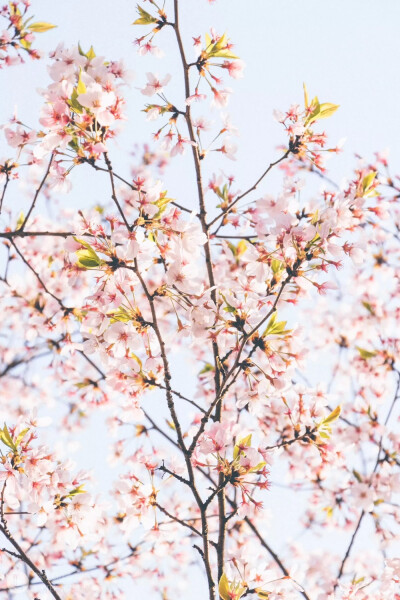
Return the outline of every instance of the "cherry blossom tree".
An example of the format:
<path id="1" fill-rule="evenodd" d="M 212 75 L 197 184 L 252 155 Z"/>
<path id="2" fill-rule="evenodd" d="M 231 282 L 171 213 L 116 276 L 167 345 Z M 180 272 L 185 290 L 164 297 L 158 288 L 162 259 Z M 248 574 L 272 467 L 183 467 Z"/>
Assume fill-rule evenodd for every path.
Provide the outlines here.
<path id="1" fill-rule="evenodd" d="M 57 46 L 48 59 L 48 83 L 37 125 L 17 116 L 1 125 L 9 154 L 0 160 L 2 267 L 0 280 L 2 325 L 0 353 L 0 385 L 7 421 L 1 429 L 0 506 L 1 559 L 0 597 L 46 600 L 123 600 L 144 589 L 155 598 L 351 600 L 391 600 L 400 598 L 400 447 L 398 399 L 400 395 L 399 278 L 400 184 L 383 153 L 356 162 L 340 186 L 327 175 L 326 160 L 340 151 L 340 144 L 328 141 L 322 120 L 333 117 L 339 106 L 302 93 L 302 101 L 273 114 L 282 131 L 282 147 L 269 149 L 270 156 L 256 182 L 243 182 L 225 174 L 236 154 L 235 129 L 226 113 L 210 122 L 209 105 L 224 110 L 235 87 L 245 68 L 228 33 L 191 31 L 193 47 L 184 46 L 179 18 L 179 0 L 142 0 L 130 17 L 137 55 L 161 56 L 164 38 L 174 39 L 180 96 L 168 91 L 171 76 L 158 61 L 155 71 L 141 75 L 142 87 L 128 86 L 132 75 L 123 62 L 102 56 L 99 48 Z M 1 9 L 0 66 L 17 69 L 24 57 L 40 58 L 33 35 L 53 28 L 49 23 L 32 21 L 28 0 L 17 0 Z M 103 492 L 91 473 L 69 457 L 69 445 L 79 440 L 83 454 L 90 441 L 90 419 L 100 414 L 107 427 L 113 483 Z M 116 141 L 131 94 L 141 99 L 144 115 L 157 129 L 150 143 L 132 158 L 129 172 L 119 169 Z M 171 198 L 162 181 L 163 173 L 174 160 L 182 160 L 194 179 L 196 198 Z M 76 209 L 67 201 L 77 170 L 102 181 L 103 198 L 84 198 Z M 274 489 L 284 499 L 290 497 L 299 528 L 307 534 L 307 544 L 284 535 L 285 513 L 269 503 Z M 283 524 L 279 552 L 269 534 L 269 520 Z M 11 202 L 16 190 L 26 195 L 25 210 L 15 217 Z M 280 192 L 269 189 L 269 172 L 280 173 Z M 214 166 L 215 157 L 227 160 L 224 172 Z M 182 387 L 183 371 L 190 382 L 189 393 Z M 52 413 L 53 437 L 46 431 Z M 42 197 L 48 209 L 38 211 Z"/>

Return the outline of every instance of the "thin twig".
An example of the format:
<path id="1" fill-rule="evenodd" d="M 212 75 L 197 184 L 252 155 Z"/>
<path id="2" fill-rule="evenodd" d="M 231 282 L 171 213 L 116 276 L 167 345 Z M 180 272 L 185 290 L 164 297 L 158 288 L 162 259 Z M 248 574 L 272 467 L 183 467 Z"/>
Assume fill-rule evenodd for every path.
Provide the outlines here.
<path id="1" fill-rule="evenodd" d="M 128 230 L 131 231 L 132 229 L 127 220 L 119 202 L 117 198 L 116 193 L 114 179 L 114 175 L 111 163 L 109 158 L 107 152 L 104 153 L 104 158 L 107 166 L 111 184 L 112 192 L 111 196 L 118 209 L 119 212 Z"/>
<path id="2" fill-rule="evenodd" d="M 290 150 L 287 150 L 280 158 L 273 162 L 271 162 L 267 168 L 254 184 L 244 192 L 237 197 L 229 206 L 213 219 L 208 223 L 208 227 L 210 227 L 221 218 L 225 217 L 233 208 L 237 203 L 251 192 L 255 190 L 259 184 L 265 177 L 269 173 L 272 168 L 287 158 L 290 154 Z"/>
<path id="3" fill-rule="evenodd" d="M 36 190 L 32 203 L 24 220 L 20 228 L 21 231 L 23 231 L 36 204 L 36 202 L 40 193 L 40 192 L 44 185 L 49 174 L 53 159 L 54 159 L 54 153 L 52 153 L 45 173 L 37 189 Z"/>

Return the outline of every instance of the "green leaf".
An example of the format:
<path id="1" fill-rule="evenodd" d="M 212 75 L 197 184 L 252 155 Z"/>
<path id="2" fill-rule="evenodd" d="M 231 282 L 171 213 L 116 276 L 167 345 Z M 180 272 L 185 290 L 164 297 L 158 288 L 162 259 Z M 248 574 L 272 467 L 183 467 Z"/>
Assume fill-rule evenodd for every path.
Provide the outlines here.
<path id="1" fill-rule="evenodd" d="M 340 105 L 336 105 L 331 103 L 321 103 L 318 117 L 318 121 L 320 119 L 328 118 L 334 114 L 336 112 Z"/>
<path id="2" fill-rule="evenodd" d="M 247 249 L 247 242 L 244 240 L 240 240 L 237 246 L 237 257 L 239 257 L 243 254 L 244 254 Z"/>
<path id="3" fill-rule="evenodd" d="M 215 43 L 213 47 L 216 51 L 220 50 L 226 47 L 228 41 L 226 33 L 224 33 Z"/>
<path id="4" fill-rule="evenodd" d="M 140 358 L 135 354 L 131 352 L 130 354 L 131 358 L 133 358 L 138 364 L 140 368 L 140 371 L 142 371 L 143 364 Z"/>
<path id="5" fill-rule="evenodd" d="M 10 0 L 9 5 L 10 14 L 13 16 L 18 15 L 21 15 L 21 12 L 19 8 L 17 7 L 15 2 L 11 2 Z"/>
<path id="6" fill-rule="evenodd" d="M 27 428 L 26 428 L 19 433 L 15 440 L 15 446 L 18 447 L 23 439 L 30 429 L 29 427 Z"/>
<path id="7" fill-rule="evenodd" d="M 255 466 L 250 469 L 249 472 L 254 473 L 255 473 L 261 470 L 267 463 L 264 461 L 262 461 Z"/>
<path id="8" fill-rule="evenodd" d="M 56 27 L 56 25 L 44 22 L 35 22 L 37 23 L 30 24 L 28 27 L 29 30 L 36 33 L 42 33 L 52 29 Z"/>
<path id="9" fill-rule="evenodd" d="M 271 267 L 274 274 L 278 273 L 283 267 L 283 263 L 277 259 L 273 259 L 271 262 Z"/>
<path id="10" fill-rule="evenodd" d="M 240 447 L 250 447 L 251 445 L 252 438 L 252 434 L 249 434 L 249 435 L 242 439 L 238 441 L 238 442 L 234 447 L 233 454 L 233 458 L 236 459 L 239 454 L 242 450 L 240 450 Z"/>
<path id="11" fill-rule="evenodd" d="M 79 389 L 82 389 L 91 385 L 92 385 L 91 381 L 89 380 L 83 380 L 85 381 L 75 383 L 74 385 Z"/>
<path id="12" fill-rule="evenodd" d="M 328 118 L 334 114 L 339 107 L 340 106 L 330 103 L 319 103 L 318 97 L 315 97 L 312 101 L 309 106 L 313 107 L 313 110 L 305 122 L 306 124 L 310 124 L 316 121 L 321 119 Z"/>
<path id="13" fill-rule="evenodd" d="M 239 57 L 231 52 L 231 51 L 227 49 L 224 49 L 213 53 L 212 56 L 218 58 L 235 59 L 239 59 Z"/>
<path id="14" fill-rule="evenodd" d="M 77 87 L 76 86 L 77 95 L 86 93 L 86 86 L 82 80 L 81 76 L 82 70 L 83 69 L 80 69 Z"/>
<path id="15" fill-rule="evenodd" d="M 4 424 L 4 428 L 1 430 L 0 428 L 0 440 L 7 446 L 16 453 L 18 450 L 11 436 L 6 424 Z"/>
<path id="16" fill-rule="evenodd" d="M 269 593 L 259 588 L 255 588 L 257 589 L 255 590 L 259 598 L 260 598 L 264 600 L 268 600 L 269 596 Z"/>
<path id="17" fill-rule="evenodd" d="M 283 321 L 279 322 L 276 321 L 277 317 L 277 312 L 274 312 L 270 319 L 264 332 L 262 335 L 262 337 L 269 335 L 284 335 L 290 332 L 292 330 L 285 330 L 287 321 Z"/>
<path id="18" fill-rule="evenodd" d="M 87 53 L 85 53 L 80 45 L 80 43 L 78 43 L 78 50 L 80 55 L 85 57 L 89 59 L 87 60 L 91 60 L 96 57 L 94 50 L 92 45 Z"/>
<path id="19" fill-rule="evenodd" d="M 235 257 L 237 259 L 245 252 L 247 248 L 247 244 L 245 240 L 241 240 L 236 246 L 232 243 L 228 242 L 228 246 L 232 253 Z"/>
<path id="20" fill-rule="evenodd" d="M 271 327 L 272 329 L 276 321 L 277 316 L 277 312 L 274 312 L 269 321 L 263 335 L 267 335 Z"/>
<path id="21" fill-rule="evenodd" d="M 16 229 L 17 230 L 21 228 L 23 223 L 25 219 L 24 213 L 22 212 L 20 212 L 20 213 L 17 220 Z"/>
<path id="22" fill-rule="evenodd" d="M 236 310 L 231 306 L 227 306 L 222 309 L 226 312 L 232 313 L 236 313 Z"/>
<path id="23" fill-rule="evenodd" d="M 20 40 L 20 44 L 23 48 L 28 49 L 32 46 L 32 43 L 27 41 L 26 39 L 22 38 Z"/>
<path id="24" fill-rule="evenodd" d="M 311 223 L 312 225 L 316 225 L 318 223 L 319 219 L 319 211 L 318 209 L 312 214 L 311 219 Z"/>
<path id="25" fill-rule="evenodd" d="M 237 312 L 236 308 L 231 305 L 230 305 L 225 296 L 221 293 L 221 295 L 226 305 L 223 310 L 230 313 L 236 314 Z"/>
<path id="26" fill-rule="evenodd" d="M 329 439 L 332 432 L 331 425 L 334 422 L 338 419 L 341 413 L 341 405 L 339 405 L 325 418 L 317 425 L 319 436 L 324 439 Z"/>
<path id="27" fill-rule="evenodd" d="M 93 46 L 91 45 L 89 50 L 86 54 L 86 57 L 89 59 L 87 60 L 91 60 L 96 57 L 96 55 L 94 51 Z"/>
<path id="28" fill-rule="evenodd" d="M 370 303 L 366 301 L 363 301 L 362 304 L 371 315 L 375 315 L 375 312 Z"/>
<path id="29" fill-rule="evenodd" d="M 132 320 L 132 318 L 123 306 L 122 308 L 122 306 L 117 309 L 117 311 L 112 311 L 106 315 L 110 316 L 110 321 L 111 323 L 119 321 L 122 322 L 128 322 Z"/>
<path id="30" fill-rule="evenodd" d="M 78 140 L 75 136 L 73 139 L 68 142 L 68 146 L 72 148 L 75 152 L 78 152 L 79 148 L 79 145 Z"/>
<path id="31" fill-rule="evenodd" d="M 364 176 L 364 177 L 362 181 L 362 186 L 363 196 L 365 196 L 376 195 L 376 194 L 375 190 L 371 190 L 370 188 L 371 188 L 377 175 L 377 171 L 373 171 Z"/>
<path id="32" fill-rule="evenodd" d="M 83 246 L 88 249 L 91 249 L 91 247 L 89 243 L 82 239 L 75 236 L 73 236 L 74 241 L 75 241 Z"/>
<path id="33" fill-rule="evenodd" d="M 356 347 L 362 359 L 367 360 L 376 356 L 378 352 L 374 351 L 370 351 L 357 346 Z"/>
<path id="34" fill-rule="evenodd" d="M 228 39 L 225 32 L 222 37 L 209 48 L 210 44 L 211 44 L 211 40 L 210 36 L 206 33 L 206 52 L 208 57 L 221 58 L 234 59 L 238 59 L 239 57 L 232 53 L 227 47 L 228 43 Z"/>
<path id="35" fill-rule="evenodd" d="M 133 22 L 133 25 L 146 25 L 150 24 L 157 23 L 157 18 L 153 17 L 142 8 L 141 8 L 138 4 L 137 9 L 140 15 L 140 17 Z"/>
<path id="36" fill-rule="evenodd" d="M 214 366 L 209 363 L 207 363 L 200 372 L 199 375 L 204 374 L 208 372 L 210 372 L 214 370 Z"/>
<path id="37" fill-rule="evenodd" d="M 84 109 L 82 105 L 77 101 L 78 93 L 77 88 L 74 88 L 70 98 L 68 102 L 69 105 L 73 111 L 79 114 L 82 114 Z"/>
<path id="38" fill-rule="evenodd" d="M 220 579 L 219 583 L 219 587 L 218 589 L 220 597 L 224 600 L 231 600 L 230 589 L 229 581 L 225 573 L 224 572 Z"/>
<path id="39" fill-rule="evenodd" d="M 86 269 L 90 269 L 99 267 L 103 262 L 92 248 L 87 248 L 76 251 L 76 254 L 78 258 L 77 265 Z"/>
<path id="40" fill-rule="evenodd" d="M 166 191 L 161 193 L 160 198 L 156 201 L 152 203 L 159 208 L 159 211 L 154 215 L 153 219 L 157 220 L 157 219 L 161 218 L 162 215 L 165 211 L 169 203 L 173 201 L 173 199 L 171 198 L 166 197 L 167 192 Z"/>
<path id="41" fill-rule="evenodd" d="M 305 83 L 303 83 L 304 97 L 305 108 L 308 108 L 309 104 L 309 101 L 307 88 Z"/>
<path id="42" fill-rule="evenodd" d="M 312 121 L 316 120 L 320 110 L 320 106 L 319 102 L 318 97 L 315 97 L 311 102 L 309 105 L 309 109 L 310 107 L 313 109 L 311 113 L 307 119 L 306 118 L 305 124 L 311 123 Z"/>
<path id="43" fill-rule="evenodd" d="M 336 421 L 339 417 L 341 413 L 341 405 L 338 405 L 324 420 L 323 418 L 322 424 L 325 425 L 330 424 Z"/>
<path id="44" fill-rule="evenodd" d="M 88 493 L 83 489 L 83 485 L 85 484 L 81 484 L 81 485 L 76 488 L 75 488 L 68 493 L 68 497 L 73 497 L 79 494 L 81 494 Z"/>

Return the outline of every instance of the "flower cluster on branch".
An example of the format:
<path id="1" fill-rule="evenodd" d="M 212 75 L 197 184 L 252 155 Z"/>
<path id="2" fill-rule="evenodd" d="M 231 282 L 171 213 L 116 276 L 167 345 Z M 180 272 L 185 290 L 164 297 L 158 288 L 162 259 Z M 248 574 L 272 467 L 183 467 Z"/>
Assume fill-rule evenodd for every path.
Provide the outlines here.
<path id="1" fill-rule="evenodd" d="M 330 147 L 319 121 L 334 115 L 339 106 L 310 97 L 304 85 L 304 108 L 298 104 L 274 113 L 287 138 L 255 181 L 244 182 L 217 170 L 214 160 L 236 159 L 235 129 L 228 115 L 219 115 L 217 124 L 208 121 L 208 106 L 226 108 L 231 91 L 222 78 L 241 79 L 244 67 L 227 33 L 193 34 L 194 58 L 190 61 L 182 39 L 178 0 L 160 3 L 149 0 L 138 5 L 135 24 L 143 33 L 135 42 L 139 54 L 162 55 L 153 38 L 175 37 L 182 96 L 166 97 L 170 74 L 149 72 L 140 90 L 129 90 L 130 72 L 121 62 L 61 44 L 50 54 L 49 86 L 40 92 L 45 100 L 35 127 L 16 116 L 2 127 L 9 156 L 0 163 L 2 266 L 0 277 L 2 325 L 0 352 L 1 409 L 8 419 L 0 431 L 0 531 L 4 542 L 0 557 L 0 595 L 23 591 L 28 599 L 122 600 L 138 593 L 138 582 L 164 599 L 192 596 L 191 579 L 199 580 L 199 598 L 234 600 L 247 597 L 274 600 L 392 600 L 400 597 L 400 563 L 396 555 L 400 537 L 400 438 L 398 428 L 400 387 L 399 286 L 400 178 L 391 175 L 386 155 L 379 153 L 369 162 L 361 159 L 340 187 L 327 176 L 324 157 L 340 151 L 340 143 Z M 131 160 L 130 171 L 121 175 L 114 140 L 131 93 L 151 99 L 142 108 L 148 121 L 164 120 L 148 145 Z M 82 452 L 90 450 L 94 419 L 102 420 L 112 477 L 106 493 L 68 455 L 79 439 Z M 45 31 L 50 25 L 26 21 L 27 1 L 10 3 L 2 12 L 15 29 L 0 39 L 0 59 L 11 47 L 33 53 L 29 31 Z M 191 162 L 194 189 L 176 198 L 159 178 L 172 159 Z M 88 186 L 76 209 L 57 202 L 59 194 L 71 192 L 77 170 L 87 173 Z M 20 179 L 29 195 L 26 211 L 15 214 L 8 197 Z M 283 174 L 280 190 L 273 194 L 267 184 L 272 169 Z M 102 178 L 104 197 L 90 199 L 90 179 Z M 292 520 L 308 541 L 294 540 L 285 533 Z M 321 189 L 306 185 L 319 176 Z M 52 421 L 53 436 L 43 428 Z"/>

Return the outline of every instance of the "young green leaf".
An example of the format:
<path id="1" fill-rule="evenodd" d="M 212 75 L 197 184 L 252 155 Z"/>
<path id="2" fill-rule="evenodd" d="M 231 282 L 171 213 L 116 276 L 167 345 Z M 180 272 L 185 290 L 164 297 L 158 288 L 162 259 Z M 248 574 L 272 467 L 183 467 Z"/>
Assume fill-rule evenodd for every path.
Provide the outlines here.
<path id="1" fill-rule="evenodd" d="M 271 262 L 271 267 L 274 274 L 278 273 L 279 271 L 283 269 L 283 263 L 277 259 L 273 259 Z"/>
<path id="2" fill-rule="evenodd" d="M 11 436 L 6 424 L 5 423 L 3 429 L 0 429 L 0 440 L 14 452 L 17 452 L 17 448 Z"/>
<path id="3" fill-rule="evenodd" d="M 277 311 L 271 317 L 264 332 L 263 333 L 262 337 L 269 335 L 284 335 L 290 332 L 292 330 L 287 330 L 285 329 L 287 321 L 276 322 L 277 316 Z"/>
<path id="4" fill-rule="evenodd" d="M 245 447 L 249 447 L 251 446 L 252 434 L 249 434 L 249 435 L 244 438 L 243 438 L 237 442 L 238 443 L 234 446 L 233 457 L 235 460 L 241 451 L 241 448 Z"/>
<path id="5" fill-rule="evenodd" d="M 86 86 L 83 81 L 81 76 L 82 74 L 82 70 L 81 68 L 79 74 L 78 83 L 76 89 L 78 95 L 86 93 Z"/>
<path id="6" fill-rule="evenodd" d="M 225 296 L 221 293 L 221 295 L 226 305 L 223 309 L 226 313 L 227 312 L 235 314 L 238 312 L 234 306 L 230 305 Z"/>
<path id="7" fill-rule="evenodd" d="M 89 50 L 86 54 L 86 57 L 89 59 L 87 60 L 91 60 L 96 57 L 96 55 L 94 51 L 93 46 L 91 45 Z"/>
<path id="8" fill-rule="evenodd" d="M 120 322 L 128 322 L 132 319 L 131 315 L 127 312 L 125 308 L 121 306 L 115 311 L 111 311 L 107 313 L 110 318 L 111 323 L 119 321 Z"/>
<path id="9" fill-rule="evenodd" d="M 358 346 L 356 346 L 356 348 L 358 351 L 362 359 L 367 360 L 376 356 L 378 352 L 374 351 L 370 351 L 362 348 Z"/>
<path id="10" fill-rule="evenodd" d="M 362 180 L 362 189 L 363 195 L 364 197 L 368 197 L 378 195 L 378 192 L 372 187 L 375 179 L 377 175 L 377 171 L 373 171 L 364 176 Z"/>
<path id="11" fill-rule="evenodd" d="M 18 447 L 25 436 L 28 432 L 29 431 L 29 427 L 24 429 L 18 434 L 18 435 L 15 440 L 15 446 Z"/>
<path id="12" fill-rule="evenodd" d="M 210 372 L 214 370 L 214 366 L 209 363 L 206 363 L 206 364 L 203 368 L 199 373 L 200 375 L 205 373 Z"/>
<path id="13" fill-rule="evenodd" d="M 35 22 L 37 23 L 30 24 L 28 27 L 29 30 L 36 33 L 43 33 L 56 27 L 58 26 L 49 23 L 43 22 Z"/>
<path id="14" fill-rule="evenodd" d="M 78 256 L 77 265 L 86 269 L 90 269 L 99 267 L 103 262 L 92 248 L 87 248 L 76 251 L 77 258 Z"/>
<path id="15" fill-rule="evenodd" d="M 88 493 L 83 489 L 83 485 L 82 483 L 79 487 L 75 488 L 68 493 L 68 497 L 73 497 L 79 494 L 81 494 Z"/>
<path id="16" fill-rule="evenodd" d="M 303 83 L 304 96 L 304 100 L 305 108 L 307 109 L 309 105 L 309 102 L 308 91 L 305 83 Z"/>
<path id="17" fill-rule="evenodd" d="M 234 54 L 229 50 L 228 45 L 228 39 L 225 32 L 219 40 L 212 45 L 210 36 L 206 33 L 206 52 L 209 57 L 220 58 L 235 59 L 240 58 Z"/>
<path id="18" fill-rule="evenodd" d="M 72 92 L 71 97 L 68 102 L 68 103 L 71 108 L 75 113 L 82 114 L 83 112 L 83 106 L 79 103 L 77 99 L 78 95 L 77 88 L 74 88 Z M 78 143 L 77 146 L 79 147 Z"/>
<path id="19" fill-rule="evenodd" d="M 264 461 L 262 461 L 255 466 L 250 468 L 249 472 L 252 473 L 256 473 L 264 468 L 264 465 L 265 467 L 267 463 Z"/>
<path id="20" fill-rule="evenodd" d="M 336 112 L 340 105 L 336 105 L 331 103 L 321 103 L 318 118 L 319 119 L 329 118 L 331 116 Z"/>
<path id="21" fill-rule="evenodd" d="M 324 425 L 333 423 L 335 421 L 338 419 L 341 413 L 341 405 L 338 405 L 322 422 Z"/>
<path id="22" fill-rule="evenodd" d="M 18 217 L 16 225 L 16 230 L 20 229 L 23 223 L 24 223 L 25 217 L 23 212 L 21 211 Z"/>
<path id="23" fill-rule="evenodd" d="M 150 24 L 157 23 L 157 18 L 153 17 L 142 8 L 141 8 L 138 4 L 137 9 L 140 15 L 140 17 L 133 22 L 133 25 L 146 25 Z"/>
<path id="24" fill-rule="evenodd" d="M 224 572 L 220 579 L 219 583 L 219 587 L 218 589 L 220 597 L 224 600 L 231 600 L 229 581 L 225 573 Z"/>
<path id="25" fill-rule="evenodd" d="M 317 425 L 318 431 L 321 438 L 325 439 L 329 439 L 332 432 L 331 425 L 334 422 L 338 419 L 341 413 L 341 405 L 339 405 L 325 418 Z"/>

